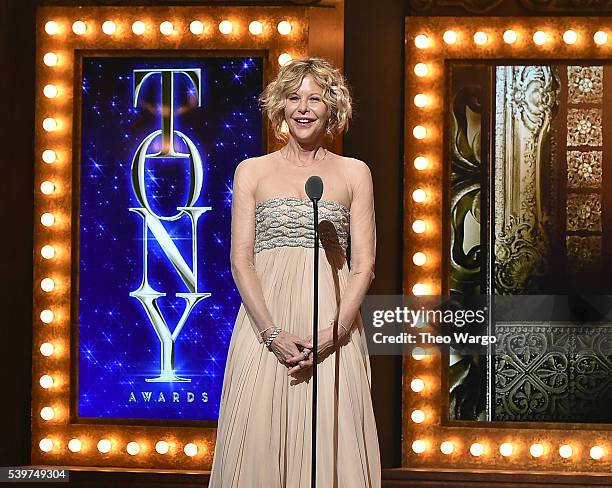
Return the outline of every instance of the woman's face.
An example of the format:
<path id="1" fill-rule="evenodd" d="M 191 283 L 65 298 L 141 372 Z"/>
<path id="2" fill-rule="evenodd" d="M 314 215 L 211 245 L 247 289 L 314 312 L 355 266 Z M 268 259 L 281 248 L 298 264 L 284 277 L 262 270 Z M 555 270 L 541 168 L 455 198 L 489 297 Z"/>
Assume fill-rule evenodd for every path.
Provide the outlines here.
<path id="1" fill-rule="evenodd" d="M 287 95 L 285 109 L 285 119 L 289 128 L 290 133 L 298 143 L 312 144 L 323 138 L 327 126 L 328 116 L 328 110 L 323 100 L 323 90 L 314 80 L 311 75 L 306 75 L 303 79 L 299 88 L 295 91 L 291 92 Z"/>

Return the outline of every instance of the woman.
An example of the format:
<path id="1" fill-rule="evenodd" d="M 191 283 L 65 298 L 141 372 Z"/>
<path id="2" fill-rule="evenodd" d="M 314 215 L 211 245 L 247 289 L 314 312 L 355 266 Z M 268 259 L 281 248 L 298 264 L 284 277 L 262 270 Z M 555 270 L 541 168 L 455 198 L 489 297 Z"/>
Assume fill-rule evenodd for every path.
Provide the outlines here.
<path id="1" fill-rule="evenodd" d="M 311 175 L 321 176 L 325 186 L 319 209 L 321 248 L 319 266 L 319 339 L 317 445 L 317 486 L 323 488 L 379 488 L 381 484 L 379 449 L 370 393 L 370 366 L 359 308 L 374 276 L 375 224 L 371 175 L 364 162 L 334 154 L 322 147 L 327 136 L 346 130 L 351 114 L 351 100 L 342 75 L 324 59 L 310 58 L 290 61 L 259 98 L 278 138 L 285 123 L 289 133 L 285 147 L 276 152 L 241 162 L 235 172 L 233 192 L 231 258 L 233 275 L 242 299 L 229 348 L 221 402 L 210 488 L 310 488 L 311 460 L 312 364 L 313 236 L 312 205 L 304 192 L 304 184 Z M 346 254 L 349 239 L 351 265 L 349 270 Z"/>

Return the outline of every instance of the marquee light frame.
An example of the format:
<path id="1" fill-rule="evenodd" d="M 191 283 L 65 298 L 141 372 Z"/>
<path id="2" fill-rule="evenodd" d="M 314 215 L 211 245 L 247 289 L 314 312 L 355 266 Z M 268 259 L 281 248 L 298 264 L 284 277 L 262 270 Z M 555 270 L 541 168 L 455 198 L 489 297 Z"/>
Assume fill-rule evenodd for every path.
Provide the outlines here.
<path id="1" fill-rule="evenodd" d="M 608 61 L 612 52 L 612 22 L 605 17 L 505 18 L 481 17 L 467 19 L 448 17 L 411 17 L 406 20 L 405 32 L 406 46 L 405 124 L 404 201 L 404 294 L 434 295 L 443 293 L 443 261 L 445 228 L 444 201 L 445 178 L 448 172 L 444 146 L 449 65 L 452 61 L 548 62 L 557 60 L 561 62 Z M 460 469 L 533 473 L 575 473 L 602 474 L 611 472 L 612 444 L 609 425 L 499 422 L 446 422 L 447 388 L 443 369 L 449 357 L 436 354 L 414 354 L 403 358 L 403 466 L 420 469 Z"/>
<path id="2" fill-rule="evenodd" d="M 140 468 L 199 471 L 211 469 L 216 433 L 216 427 L 185 426 L 169 421 L 164 425 L 136 421 L 111 424 L 83 423 L 76 417 L 76 347 L 78 323 L 71 319 L 71 305 L 74 291 L 71 278 L 75 265 L 73 247 L 76 229 L 72 229 L 73 212 L 77 212 L 73 198 L 80 182 L 73 180 L 74 170 L 80 159 L 74 139 L 79 133 L 76 120 L 79 56 L 91 51 L 139 52 L 172 55 L 173 50 L 190 50 L 195 54 L 260 53 L 264 58 L 264 79 L 273 79 L 284 59 L 308 55 L 309 14 L 306 7 L 45 7 L 38 10 L 37 25 L 36 108 L 34 228 L 34 264 L 32 432 L 32 463 L 38 465 Z M 267 131 L 268 148 L 280 147 L 271 131 Z M 226 34 L 228 26 L 231 22 L 232 30 Z"/>

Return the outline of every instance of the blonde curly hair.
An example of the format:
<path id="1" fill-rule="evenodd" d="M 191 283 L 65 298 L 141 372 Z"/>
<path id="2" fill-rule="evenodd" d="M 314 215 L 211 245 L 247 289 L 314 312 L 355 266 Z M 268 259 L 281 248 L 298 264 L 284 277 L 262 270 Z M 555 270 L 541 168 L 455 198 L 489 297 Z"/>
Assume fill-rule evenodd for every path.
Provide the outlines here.
<path id="1" fill-rule="evenodd" d="M 310 75 L 323 91 L 322 97 L 328 111 L 327 133 L 334 133 L 347 132 L 352 113 L 352 104 L 351 95 L 344 76 L 326 59 L 310 57 L 308 58 L 294 59 L 282 66 L 277 77 L 263 91 L 259 98 L 260 105 L 269 118 L 276 137 L 281 140 L 286 139 L 281 131 L 285 118 L 284 112 L 287 95 L 298 89 L 304 77 Z"/>

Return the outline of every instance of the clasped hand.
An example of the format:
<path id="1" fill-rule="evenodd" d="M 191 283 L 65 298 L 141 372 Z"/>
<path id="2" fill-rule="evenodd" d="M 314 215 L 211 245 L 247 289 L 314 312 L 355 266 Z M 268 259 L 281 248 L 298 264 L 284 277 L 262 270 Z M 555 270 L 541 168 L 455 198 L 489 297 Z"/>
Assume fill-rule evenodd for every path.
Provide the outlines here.
<path id="1" fill-rule="evenodd" d="M 279 361 L 288 368 L 288 376 L 300 371 L 309 369 L 313 364 L 313 345 L 312 336 L 302 339 L 295 335 L 282 330 L 272 342 L 270 348 L 277 357 Z M 331 326 L 327 328 L 320 330 L 318 340 L 319 345 L 318 350 L 319 357 L 324 356 L 335 348 L 333 333 L 333 329 Z M 336 340 L 336 343 L 340 342 L 342 337 L 339 332 L 339 336 Z M 308 357 L 304 352 L 308 352 Z"/>

